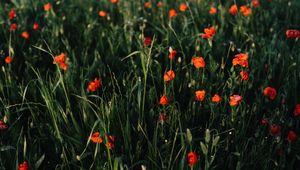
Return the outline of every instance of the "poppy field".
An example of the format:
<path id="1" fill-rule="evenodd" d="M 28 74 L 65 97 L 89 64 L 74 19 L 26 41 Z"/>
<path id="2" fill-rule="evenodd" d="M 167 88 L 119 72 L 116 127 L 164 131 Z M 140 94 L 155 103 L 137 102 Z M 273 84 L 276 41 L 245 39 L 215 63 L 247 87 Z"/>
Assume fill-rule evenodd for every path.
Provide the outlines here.
<path id="1" fill-rule="evenodd" d="M 216 170 L 220 169 L 253 170 L 299 169 L 300 163 L 300 0 L 118 0 L 6 0 L 0 2 L 0 100 L 0 169 L 9 170 L 57 169 L 158 170 Z"/>

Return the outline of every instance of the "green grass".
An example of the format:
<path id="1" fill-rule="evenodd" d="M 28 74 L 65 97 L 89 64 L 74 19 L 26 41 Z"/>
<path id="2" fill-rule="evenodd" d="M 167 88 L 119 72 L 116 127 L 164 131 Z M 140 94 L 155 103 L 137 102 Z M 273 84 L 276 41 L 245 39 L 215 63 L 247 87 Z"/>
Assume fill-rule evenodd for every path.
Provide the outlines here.
<path id="1" fill-rule="evenodd" d="M 300 46 L 299 39 L 288 39 L 285 34 L 288 29 L 300 29 L 300 2 L 296 0 L 260 0 L 259 8 L 253 8 L 250 0 L 217 0 L 213 1 L 195 0 L 186 1 L 161 0 L 165 4 L 161 9 L 156 6 L 157 0 L 151 0 L 152 6 L 149 10 L 143 6 L 145 1 L 121 0 L 115 5 L 108 0 L 70 0 L 50 1 L 52 9 L 45 12 L 43 6 L 49 1 L 18 0 L 8 0 L 0 4 L 0 22 L 2 26 L 0 33 L 0 118 L 9 128 L 0 130 L 0 169 L 16 169 L 26 160 L 30 169 L 140 169 L 143 165 L 148 169 L 263 169 L 297 169 L 300 164 L 300 144 L 299 137 L 289 143 L 287 139 L 289 131 L 300 132 L 300 118 L 293 115 L 296 104 L 300 104 Z M 235 16 L 229 15 L 228 8 L 236 3 L 238 7 L 245 5 L 252 8 L 252 14 L 246 18 L 240 12 Z M 248 53 L 249 67 L 233 66 L 232 61 L 235 55 L 240 53 Z M 67 71 L 61 70 L 58 64 L 53 64 L 54 57 L 62 53 L 66 54 Z M 211 26 L 216 27 L 216 33 L 211 40 L 203 39 L 204 28 Z M 193 56 L 202 56 L 206 64 L 205 68 L 196 69 L 192 63 Z M 102 79 L 102 86 L 94 92 L 88 91 L 88 84 L 96 78 Z M 263 91 L 268 86 L 276 88 L 277 94 L 274 101 L 265 96 Z M 242 102 L 233 107 L 229 105 L 230 97 L 235 94 L 243 96 Z M 198 156 L 197 162 L 193 167 L 189 166 L 187 156 L 193 150 Z M 168 82 L 164 82 L 164 73 L 169 70 L 175 71 L 175 79 Z M 94 132 L 100 132 L 103 142 L 99 144 L 92 142 L 90 138 Z M 201 102 L 194 99 L 196 90 L 205 90 L 205 99 Z M 281 132 L 274 136 L 270 131 L 272 124 L 281 125 Z M 106 135 L 115 136 L 114 149 L 109 149 L 106 145 L 109 141 Z M 164 93 L 169 99 L 169 105 L 159 105 L 160 98 Z M 243 82 L 239 76 L 242 70 L 249 72 L 249 79 Z M 217 93 L 222 97 L 221 103 L 213 103 L 210 98 Z M 178 52 L 172 61 L 168 57 L 170 47 Z M 168 11 L 173 8 L 177 10 L 177 17 L 168 18 Z M 212 5 L 219 9 L 216 15 L 210 15 L 208 11 Z M 179 11 L 180 3 L 187 3 L 189 8 L 184 12 Z M 7 15 L 12 8 L 16 11 L 16 17 L 10 20 Z M 165 113 L 169 119 L 162 123 L 158 120 L 161 113 Z M 28 31 L 30 35 L 28 41 L 21 37 L 22 31 Z M 97 13 L 101 10 L 108 11 L 108 17 L 100 17 Z M 148 46 L 144 46 L 144 37 L 149 37 L 153 40 Z M 10 31 L 10 23 L 16 23 L 19 27 L 14 31 Z M 9 64 L 5 63 L 6 56 L 13 56 L 13 61 Z M 266 126 L 261 124 L 261 118 L 267 118 L 269 122 Z M 37 31 L 31 27 L 36 21 L 40 27 Z"/>

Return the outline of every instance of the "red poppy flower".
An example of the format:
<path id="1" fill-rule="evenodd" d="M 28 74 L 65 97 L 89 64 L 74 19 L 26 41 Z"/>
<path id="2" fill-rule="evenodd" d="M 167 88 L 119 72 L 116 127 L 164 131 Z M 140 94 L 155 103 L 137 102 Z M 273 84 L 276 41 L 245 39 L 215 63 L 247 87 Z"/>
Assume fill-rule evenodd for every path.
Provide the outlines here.
<path id="1" fill-rule="evenodd" d="M 205 97 L 205 90 L 197 90 L 195 93 L 195 100 L 199 101 L 203 101 Z"/>
<path id="2" fill-rule="evenodd" d="M 25 40 L 29 39 L 30 35 L 27 31 L 23 31 L 25 32 L 22 32 L 21 36 L 25 39 L 27 39 Z"/>
<path id="3" fill-rule="evenodd" d="M 235 57 L 232 61 L 232 63 L 235 67 L 235 65 L 240 65 L 240 66 L 248 68 L 248 54 L 242 53 L 238 53 L 240 54 L 235 55 Z"/>
<path id="4" fill-rule="evenodd" d="M 159 104 L 164 105 L 170 104 L 169 103 L 168 99 L 166 95 L 163 95 L 160 99 L 160 100 Z"/>
<path id="5" fill-rule="evenodd" d="M 264 96 L 265 96 L 271 99 L 272 100 L 274 100 L 277 94 L 276 89 L 275 89 L 271 87 L 266 87 L 263 92 Z"/>
<path id="6" fill-rule="evenodd" d="M 204 68 L 205 66 L 206 65 L 204 60 L 203 57 L 199 56 L 200 57 L 192 57 L 192 62 L 196 69 L 197 67 L 197 69 L 200 68 Z"/>
<path id="7" fill-rule="evenodd" d="M 271 125 L 270 129 L 270 133 L 273 135 L 278 135 L 281 131 L 281 126 L 274 124 L 272 125 Z"/>
<path id="8" fill-rule="evenodd" d="M 39 24 L 38 23 L 34 23 L 33 26 L 33 27 L 34 30 L 38 30 L 39 28 Z"/>
<path id="9" fill-rule="evenodd" d="M 159 123 L 163 123 L 167 121 L 168 119 L 168 115 L 165 113 L 160 113 L 158 121 Z"/>
<path id="10" fill-rule="evenodd" d="M 4 122 L 3 120 L 0 120 L 0 130 L 4 130 L 8 128 L 8 127 Z"/>
<path id="11" fill-rule="evenodd" d="M 50 11 L 52 7 L 51 3 L 48 3 L 44 4 L 44 11 Z"/>
<path id="12" fill-rule="evenodd" d="M 10 31 L 15 31 L 17 28 L 17 24 L 16 23 L 12 23 L 10 26 Z"/>
<path id="13" fill-rule="evenodd" d="M 18 170 L 28 170 L 28 163 L 25 161 L 19 165 Z"/>
<path id="14" fill-rule="evenodd" d="M 8 14 L 9 19 L 11 20 L 16 17 L 16 13 L 14 9 L 11 9 Z"/>
<path id="15" fill-rule="evenodd" d="M 177 11 L 174 9 L 170 9 L 169 12 L 169 18 L 173 18 L 177 16 Z"/>
<path id="16" fill-rule="evenodd" d="M 237 4 L 236 6 L 235 4 L 233 5 L 229 8 L 229 13 L 234 16 L 237 14 L 238 10 Z"/>
<path id="17" fill-rule="evenodd" d="M 151 2 L 145 2 L 144 5 L 144 7 L 148 9 L 152 8 L 152 6 Z"/>
<path id="18" fill-rule="evenodd" d="M 159 2 L 158 1 L 156 5 L 158 8 L 162 8 L 164 5 L 164 3 L 160 1 Z"/>
<path id="19" fill-rule="evenodd" d="M 7 64 L 11 64 L 12 60 L 13 62 L 13 57 L 9 56 L 8 55 L 5 59 L 5 63 Z"/>
<path id="20" fill-rule="evenodd" d="M 237 95 L 233 95 L 231 96 L 230 97 L 230 103 L 229 101 L 230 106 L 235 106 L 239 104 L 242 100 L 243 99 L 242 96 Z"/>
<path id="21" fill-rule="evenodd" d="M 300 37 L 300 31 L 299 31 L 295 29 L 290 29 L 286 31 L 286 37 L 289 38 L 296 38 Z"/>
<path id="22" fill-rule="evenodd" d="M 168 82 L 172 80 L 174 80 L 175 76 L 175 74 L 173 70 L 170 70 L 164 74 L 164 81 Z"/>
<path id="23" fill-rule="evenodd" d="M 171 59 L 172 59 L 176 56 L 177 52 L 176 50 L 171 49 L 169 55 L 167 56 Z"/>
<path id="24" fill-rule="evenodd" d="M 185 12 L 188 8 L 187 4 L 185 3 L 181 3 L 179 7 L 179 9 L 181 12 Z"/>
<path id="25" fill-rule="evenodd" d="M 293 141 L 297 139 L 297 134 L 293 131 L 289 131 L 287 138 L 287 139 L 289 142 Z"/>
<path id="26" fill-rule="evenodd" d="M 109 1 L 113 4 L 116 4 L 120 1 L 116 0 L 111 0 Z"/>
<path id="27" fill-rule="evenodd" d="M 217 8 L 215 7 L 211 7 L 209 11 L 209 14 L 213 15 L 217 13 Z"/>
<path id="28" fill-rule="evenodd" d="M 221 97 L 217 94 L 215 94 L 212 98 L 212 102 L 217 103 L 219 103 L 221 101 Z"/>
<path id="29" fill-rule="evenodd" d="M 252 2 L 251 2 L 253 7 L 256 8 L 260 6 L 260 1 L 258 0 L 252 0 Z"/>
<path id="30" fill-rule="evenodd" d="M 88 87 L 88 91 L 93 92 L 100 88 L 102 85 L 102 81 L 100 79 L 96 78 L 95 77 L 94 81 L 89 82 Z"/>
<path id="31" fill-rule="evenodd" d="M 268 125 L 269 122 L 267 118 L 262 118 L 261 120 L 261 124 L 264 125 Z"/>
<path id="32" fill-rule="evenodd" d="M 66 56 L 65 53 L 61 53 L 60 55 L 54 57 L 53 65 L 54 64 L 59 64 L 60 69 L 64 70 L 65 72 L 67 70 L 68 66 L 65 61 L 66 60 Z"/>
<path id="33" fill-rule="evenodd" d="M 152 39 L 149 37 L 145 37 L 144 40 L 144 46 L 147 46 L 151 44 L 152 43 Z"/>
<path id="34" fill-rule="evenodd" d="M 244 5 L 240 7 L 240 11 L 245 17 L 249 16 L 252 12 L 252 9 L 248 7 L 245 5 Z"/>
<path id="35" fill-rule="evenodd" d="M 193 151 L 189 152 L 187 156 L 188 164 L 191 168 L 192 167 L 196 164 L 198 160 L 196 152 L 191 152 Z"/>
<path id="36" fill-rule="evenodd" d="M 115 136 L 111 135 L 106 135 L 106 143 L 107 141 L 106 146 L 107 148 L 112 150 L 113 149 L 115 148 L 115 143 L 114 145 L 115 141 Z"/>
<path id="37" fill-rule="evenodd" d="M 95 134 L 94 132 L 90 138 L 91 141 L 95 143 L 102 143 L 103 140 L 102 137 L 101 137 L 99 132 L 95 132 Z"/>
<path id="38" fill-rule="evenodd" d="M 209 27 L 204 29 L 204 33 L 202 34 L 202 38 L 209 39 L 213 38 L 214 34 L 215 36 L 216 31 L 215 27 L 211 26 L 213 27 Z"/>
<path id="39" fill-rule="evenodd" d="M 241 79 L 246 81 L 247 80 L 249 79 L 249 75 L 248 72 L 245 71 L 241 71 L 240 74 Z"/>
<path id="40" fill-rule="evenodd" d="M 300 116 L 300 104 L 297 104 L 295 107 L 294 112 L 293 113 L 295 117 L 296 117 Z"/>
<path id="41" fill-rule="evenodd" d="M 98 15 L 101 17 L 106 17 L 107 16 L 107 12 L 102 10 L 100 11 L 99 11 Z"/>

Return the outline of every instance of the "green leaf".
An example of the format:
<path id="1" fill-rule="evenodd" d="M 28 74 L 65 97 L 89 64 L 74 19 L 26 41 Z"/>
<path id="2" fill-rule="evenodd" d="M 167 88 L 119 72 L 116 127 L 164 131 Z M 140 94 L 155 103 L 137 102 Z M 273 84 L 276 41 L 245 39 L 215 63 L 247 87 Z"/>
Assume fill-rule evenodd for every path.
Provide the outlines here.
<path id="1" fill-rule="evenodd" d="M 203 142 L 200 142 L 201 149 L 204 155 L 207 155 L 208 151 L 207 148 Z"/>
<path id="2" fill-rule="evenodd" d="M 217 137 L 213 138 L 213 142 L 212 145 L 213 147 L 217 145 L 219 141 L 220 137 L 221 136 L 216 136 Z"/>

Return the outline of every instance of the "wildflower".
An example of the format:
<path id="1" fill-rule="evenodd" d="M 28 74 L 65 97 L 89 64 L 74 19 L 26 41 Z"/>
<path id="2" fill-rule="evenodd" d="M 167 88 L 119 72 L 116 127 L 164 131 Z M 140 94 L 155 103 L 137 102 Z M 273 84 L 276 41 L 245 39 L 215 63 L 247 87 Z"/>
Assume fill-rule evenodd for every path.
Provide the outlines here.
<path id="1" fill-rule="evenodd" d="M 50 11 L 52 7 L 51 3 L 48 3 L 44 4 L 44 11 Z"/>
<path id="2" fill-rule="evenodd" d="M 281 131 L 281 126 L 274 124 L 270 126 L 270 133 L 273 135 L 278 135 Z"/>
<path id="3" fill-rule="evenodd" d="M 286 37 L 289 38 L 299 38 L 300 36 L 300 31 L 299 31 L 295 29 L 290 29 L 286 31 Z"/>
<path id="4" fill-rule="evenodd" d="M 94 132 L 90 138 L 91 141 L 95 143 L 100 143 L 98 144 L 102 143 L 103 140 L 102 137 L 101 137 L 99 132 L 95 132 L 95 134 Z"/>
<path id="5" fill-rule="evenodd" d="M 235 67 L 235 65 L 240 65 L 240 66 L 248 68 L 248 54 L 242 53 L 238 53 L 240 54 L 235 55 L 235 57 L 232 61 L 232 63 Z"/>
<path id="6" fill-rule="evenodd" d="M 211 7 L 209 11 L 209 14 L 213 15 L 217 13 L 217 8 L 213 7 Z"/>
<path id="7" fill-rule="evenodd" d="M 172 49 L 172 48 L 168 51 L 170 52 L 168 56 L 171 60 L 172 59 L 176 56 L 177 52 L 178 51 Z"/>
<path id="8" fill-rule="evenodd" d="M 260 3 L 260 1 L 258 0 L 252 0 L 251 2 L 253 7 L 255 8 L 259 7 Z"/>
<path id="9" fill-rule="evenodd" d="M 230 103 L 229 101 L 230 106 L 235 106 L 239 104 L 242 100 L 242 96 L 237 95 L 234 95 L 230 96 Z"/>
<path id="10" fill-rule="evenodd" d="M 197 90 L 195 93 L 195 100 L 199 101 L 203 101 L 205 97 L 205 90 Z"/>
<path id="11" fill-rule="evenodd" d="M 151 44 L 152 43 L 152 39 L 149 37 L 145 37 L 144 40 L 144 46 L 147 46 Z"/>
<path id="12" fill-rule="evenodd" d="M 174 9 L 170 9 L 169 12 L 169 18 L 172 18 L 177 16 L 177 11 Z"/>
<path id="13" fill-rule="evenodd" d="M 173 70 L 169 70 L 168 72 L 164 74 L 164 81 L 168 82 L 172 80 L 174 80 L 175 76 L 175 74 Z"/>
<path id="14" fill-rule="evenodd" d="M 234 16 L 237 14 L 238 10 L 238 8 L 236 4 L 232 5 L 229 9 L 229 13 Z"/>
<path id="15" fill-rule="evenodd" d="M 11 20 L 15 18 L 16 17 L 16 13 L 14 9 L 11 9 L 8 14 L 9 19 Z"/>
<path id="16" fill-rule="evenodd" d="M 39 28 L 39 24 L 38 23 L 34 23 L 33 26 L 33 27 L 34 30 L 38 30 Z"/>
<path id="17" fill-rule="evenodd" d="M 263 125 L 267 125 L 269 122 L 267 118 L 262 118 L 260 123 Z"/>
<path id="18" fill-rule="evenodd" d="M 205 28 L 204 30 L 204 34 L 202 34 L 202 38 L 210 39 L 215 35 L 216 31 L 215 27 L 212 26 L 212 27 Z"/>
<path id="19" fill-rule="evenodd" d="M 217 94 L 215 94 L 212 98 L 212 102 L 217 103 L 219 103 L 221 101 L 221 97 Z"/>
<path id="20" fill-rule="evenodd" d="M 198 56 L 200 57 L 192 57 L 192 62 L 194 66 L 198 69 L 199 68 L 204 68 L 205 66 L 205 62 L 203 58 L 204 57 Z"/>
<path id="21" fill-rule="evenodd" d="M 115 136 L 111 135 L 106 135 L 106 146 L 107 148 L 112 150 L 112 148 L 113 150 L 115 146 L 114 142 L 115 144 Z"/>
<path id="22" fill-rule="evenodd" d="M 107 12 L 102 10 L 100 11 L 99 11 L 98 15 L 101 17 L 106 17 L 107 16 Z"/>
<path id="23" fill-rule="evenodd" d="M 188 165 L 191 167 L 192 167 L 196 164 L 198 159 L 197 156 L 196 152 L 191 152 L 193 151 L 189 152 L 187 157 L 188 161 Z"/>
<path id="24" fill-rule="evenodd" d="M 181 12 L 185 12 L 188 8 L 187 4 L 183 3 L 181 3 L 179 7 L 179 9 Z"/>
<path id="25" fill-rule="evenodd" d="M 89 82 L 88 87 L 87 86 L 88 91 L 93 92 L 100 88 L 102 85 L 102 81 L 100 79 L 96 78 L 95 77 L 94 81 Z"/>
<path id="26" fill-rule="evenodd" d="M 169 103 L 168 99 L 166 95 L 163 95 L 160 99 L 160 100 L 159 104 L 164 105 L 170 104 Z"/>
<path id="27" fill-rule="evenodd" d="M 148 9 L 152 8 L 152 6 L 151 2 L 145 2 L 144 5 L 144 7 Z"/>
<path id="28" fill-rule="evenodd" d="M 30 35 L 27 31 L 23 31 L 25 32 L 22 32 L 21 36 L 25 39 L 27 39 L 25 40 L 29 39 Z"/>
<path id="29" fill-rule="evenodd" d="M 160 1 L 159 2 L 158 1 L 156 5 L 158 8 L 162 8 L 164 5 L 164 3 Z"/>
<path id="30" fill-rule="evenodd" d="M 165 113 L 160 113 L 158 121 L 159 123 L 163 123 L 167 121 L 168 119 L 168 115 Z"/>
<path id="31" fill-rule="evenodd" d="M 295 107 L 293 114 L 296 118 L 297 117 L 300 116 L 300 104 L 297 104 Z"/>
<path id="32" fill-rule="evenodd" d="M 289 131 L 287 138 L 287 139 L 289 142 L 293 141 L 297 139 L 297 134 L 293 131 Z"/>
<path id="33" fill-rule="evenodd" d="M 59 64 L 59 66 L 62 70 L 66 71 L 68 67 L 68 66 L 65 61 L 66 59 L 66 55 L 63 53 L 62 53 L 59 55 L 54 57 L 53 65 L 54 64 Z"/>
<path id="34" fill-rule="evenodd" d="M 12 23 L 10 26 L 10 31 L 15 31 L 17 28 L 17 24 L 16 23 Z"/>
<path id="35" fill-rule="evenodd" d="M 276 90 L 274 88 L 270 87 L 266 87 L 263 92 L 264 96 L 268 97 L 272 100 L 274 100 L 277 94 Z"/>
<path id="36" fill-rule="evenodd" d="M 13 57 L 9 56 L 8 55 L 5 59 L 5 63 L 7 64 L 11 64 L 12 60 L 13 62 Z"/>
<path id="37" fill-rule="evenodd" d="M 249 79 L 249 75 L 247 71 L 241 71 L 240 74 L 241 79 L 247 81 Z"/>
<path id="38" fill-rule="evenodd" d="M 249 16 L 252 12 L 251 8 L 250 8 L 245 5 L 244 5 L 240 7 L 240 11 L 245 17 Z"/>
<path id="39" fill-rule="evenodd" d="M 18 170 L 28 170 L 28 163 L 25 161 L 19 165 Z"/>
<path id="40" fill-rule="evenodd" d="M 111 0 L 109 1 L 113 4 L 116 4 L 120 1 L 116 0 Z"/>
<path id="41" fill-rule="evenodd" d="M 8 128 L 8 127 L 4 122 L 3 120 L 0 120 L 0 130 L 4 130 Z"/>

